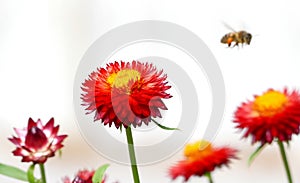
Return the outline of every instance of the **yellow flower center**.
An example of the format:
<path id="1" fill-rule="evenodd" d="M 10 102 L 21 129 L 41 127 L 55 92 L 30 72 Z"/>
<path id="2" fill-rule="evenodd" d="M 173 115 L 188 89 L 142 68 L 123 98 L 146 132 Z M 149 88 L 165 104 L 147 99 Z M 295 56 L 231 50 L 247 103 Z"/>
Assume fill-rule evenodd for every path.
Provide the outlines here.
<path id="1" fill-rule="evenodd" d="M 132 81 L 136 81 L 139 80 L 141 75 L 140 72 L 137 71 L 132 69 L 124 69 L 126 70 L 122 70 L 116 73 L 111 74 L 107 79 L 107 82 L 113 87 L 118 88 L 127 87 L 129 90 L 128 82 L 132 80 Z"/>
<path id="2" fill-rule="evenodd" d="M 276 91 L 269 91 L 264 94 L 256 98 L 254 102 L 254 107 L 253 105 L 254 110 L 258 112 L 260 116 L 272 116 L 279 112 L 281 112 L 285 106 L 285 105 L 288 101 L 288 98 L 283 93 Z"/>
<path id="3" fill-rule="evenodd" d="M 187 144 L 184 150 L 184 155 L 190 160 L 194 160 L 205 156 L 211 153 L 212 151 L 212 146 L 210 142 L 203 140 L 190 144 Z"/>

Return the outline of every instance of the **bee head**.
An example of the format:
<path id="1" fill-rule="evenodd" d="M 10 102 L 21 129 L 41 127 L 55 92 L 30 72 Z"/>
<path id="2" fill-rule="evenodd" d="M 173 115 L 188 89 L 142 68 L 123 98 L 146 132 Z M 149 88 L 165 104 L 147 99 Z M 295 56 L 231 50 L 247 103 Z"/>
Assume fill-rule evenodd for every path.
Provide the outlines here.
<path id="1" fill-rule="evenodd" d="M 244 38 L 244 40 L 249 46 L 252 38 L 252 35 L 249 33 L 247 33 Z"/>
<path id="2" fill-rule="evenodd" d="M 227 34 L 225 35 L 221 38 L 221 43 L 225 43 L 226 44 L 228 40 L 229 35 Z"/>

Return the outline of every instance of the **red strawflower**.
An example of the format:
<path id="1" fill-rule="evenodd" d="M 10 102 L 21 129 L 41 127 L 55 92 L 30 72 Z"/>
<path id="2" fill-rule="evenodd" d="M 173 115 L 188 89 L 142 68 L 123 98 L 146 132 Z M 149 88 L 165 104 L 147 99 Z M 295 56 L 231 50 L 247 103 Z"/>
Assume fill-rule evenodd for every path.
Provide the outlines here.
<path id="1" fill-rule="evenodd" d="M 204 174 L 212 172 L 216 167 L 220 167 L 223 165 L 228 165 L 228 164 L 232 158 L 237 158 L 236 154 L 238 150 L 227 147 L 213 147 L 209 142 L 205 141 L 198 141 L 195 143 L 186 145 L 184 152 L 186 159 L 180 161 L 174 166 L 170 168 L 169 173 L 173 180 L 180 176 L 184 177 L 186 182 L 192 176 L 203 176 Z"/>
<path id="2" fill-rule="evenodd" d="M 95 172 L 93 169 L 92 171 L 86 170 L 80 170 L 75 176 L 75 177 L 72 182 L 69 177 L 65 177 L 63 180 L 63 183 L 92 183 L 92 179 Z M 105 179 L 101 182 L 104 183 L 105 183 Z"/>
<path id="3" fill-rule="evenodd" d="M 54 126 L 54 118 L 51 118 L 44 126 L 39 118 L 36 123 L 29 117 L 27 128 L 21 129 L 13 128 L 17 135 L 17 137 L 14 136 L 8 139 L 17 146 L 13 153 L 16 156 L 22 156 L 22 162 L 45 163 L 48 157 L 53 157 L 55 154 L 55 152 L 63 147 L 62 142 L 68 135 L 57 135 L 59 129 L 59 125 Z"/>
<path id="4" fill-rule="evenodd" d="M 277 138 L 281 141 L 287 141 L 291 140 L 293 134 L 299 134 L 300 118 L 300 95 L 298 91 L 294 90 L 290 92 L 286 89 L 282 91 L 278 91 L 271 89 L 259 96 L 255 96 L 254 101 L 249 101 L 240 105 L 237 109 L 234 116 L 234 122 L 238 125 L 235 127 L 240 129 L 245 130 L 243 137 L 247 138 L 250 134 L 252 137 L 252 144 L 259 141 L 263 144 L 272 142 L 274 138 Z"/>
<path id="5" fill-rule="evenodd" d="M 168 86 L 167 77 L 162 70 L 158 72 L 156 68 L 152 64 L 144 63 L 137 61 L 128 62 L 126 63 L 121 61 L 107 64 L 106 68 L 97 69 L 97 71 L 90 74 L 88 79 L 83 83 L 82 89 L 84 93 L 82 95 L 83 105 L 87 106 L 87 114 L 91 113 L 95 111 L 94 121 L 101 119 L 104 124 L 111 126 L 113 122 L 118 129 L 123 124 L 124 128 L 132 124 L 135 128 L 137 124 L 139 127 L 143 121 L 146 125 L 151 121 L 151 117 L 161 117 L 160 109 L 167 110 L 167 108 L 161 99 L 166 99 L 171 97 L 171 95 L 165 92 L 172 86 Z"/>

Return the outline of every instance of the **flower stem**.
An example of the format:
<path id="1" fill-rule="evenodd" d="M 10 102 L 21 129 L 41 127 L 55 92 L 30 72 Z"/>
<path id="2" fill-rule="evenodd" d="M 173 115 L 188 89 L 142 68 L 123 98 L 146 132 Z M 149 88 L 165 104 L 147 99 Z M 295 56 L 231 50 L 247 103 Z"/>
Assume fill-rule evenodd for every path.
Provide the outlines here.
<path id="1" fill-rule="evenodd" d="M 209 183 L 213 183 L 213 180 L 210 172 L 208 172 L 205 174 L 209 181 Z"/>
<path id="2" fill-rule="evenodd" d="M 280 150 L 282 158 L 285 168 L 288 179 L 288 182 L 290 183 L 294 182 L 292 180 L 291 173 L 289 167 L 289 166 L 286 155 L 283 143 L 281 142 L 283 141 L 278 140 L 278 143 Z"/>
<path id="3" fill-rule="evenodd" d="M 39 164 L 40 170 L 42 183 L 46 183 L 46 177 L 44 165 L 45 164 L 41 163 Z"/>
<path id="4" fill-rule="evenodd" d="M 131 167 L 134 181 L 134 183 L 140 183 L 136 160 L 134 148 L 134 145 L 132 136 L 131 127 L 127 127 L 126 129 L 126 133 L 128 146 L 131 163 Z"/>

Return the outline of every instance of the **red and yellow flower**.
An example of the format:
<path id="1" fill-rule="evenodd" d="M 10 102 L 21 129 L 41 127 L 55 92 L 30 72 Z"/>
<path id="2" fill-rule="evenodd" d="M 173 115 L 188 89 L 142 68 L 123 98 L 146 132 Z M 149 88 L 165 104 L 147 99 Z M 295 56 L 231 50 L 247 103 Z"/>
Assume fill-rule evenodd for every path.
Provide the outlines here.
<path id="1" fill-rule="evenodd" d="M 234 117 L 234 121 L 237 125 L 236 128 L 244 130 L 245 132 L 243 136 L 244 137 L 252 136 L 252 143 L 259 142 L 263 144 L 267 143 L 271 143 L 274 139 L 278 139 L 281 141 L 287 141 L 291 140 L 293 134 L 299 134 L 300 118 L 300 96 L 299 92 L 295 90 L 291 91 L 285 89 L 282 91 L 278 91 L 273 89 L 269 89 L 269 90 L 259 96 L 255 96 L 254 100 L 243 103 L 238 108 L 235 113 Z"/>
<path id="2" fill-rule="evenodd" d="M 63 147 L 62 142 L 68 135 L 57 135 L 59 129 L 59 125 L 54 126 L 54 118 L 51 118 L 44 126 L 39 118 L 36 122 L 31 119 L 33 118 L 29 118 L 27 128 L 21 129 L 14 128 L 17 135 L 17 137 L 14 136 L 8 139 L 17 146 L 13 153 L 16 156 L 22 156 L 22 162 L 45 163 L 48 158 L 54 156 L 56 151 Z"/>
<path id="3" fill-rule="evenodd" d="M 229 159 L 235 159 L 237 158 L 236 154 L 237 150 L 232 148 L 226 147 L 214 147 L 210 142 L 206 141 L 197 141 L 197 142 L 186 145 L 184 152 L 185 159 L 180 161 L 174 166 L 170 168 L 169 173 L 172 179 L 175 179 L 180 176 L 184 177 L 186 182 L 192 176 L 202 176 L 213 171 L 216 167 L 220 167 L 223 165 L 227 165 L 231 160 Z"/>
<path id="4" fill-rule="evenodd" d="M 102 124 L 111 126 L 113 122 L 117 129 L 122 125 L 126 127 L 132 124 L 134 127 L 139 126 L 143 123 L 148 124 L 151 120 L 152 117 L 161 117 L 160 109 L 167 110 L 167 108 L 162 100 L 163 99 L 167 99 L 171 97 L 171 95 L 165 92 L 172 86 L 168 86 L 167 76 L 163 75 L 163 71 L 158 71 L 152 64 L 135 61 L 125 63 L 121 61 L 107 64 L 105 68 L 101 68 L 89 75 L 89 79 L 85 80 L 82 86 L 83 93 L 82 95 L 83 105 L 87 106 L 86 110 L 90 113 L 95 112 L 94 120 L 102 120 Z"/>

